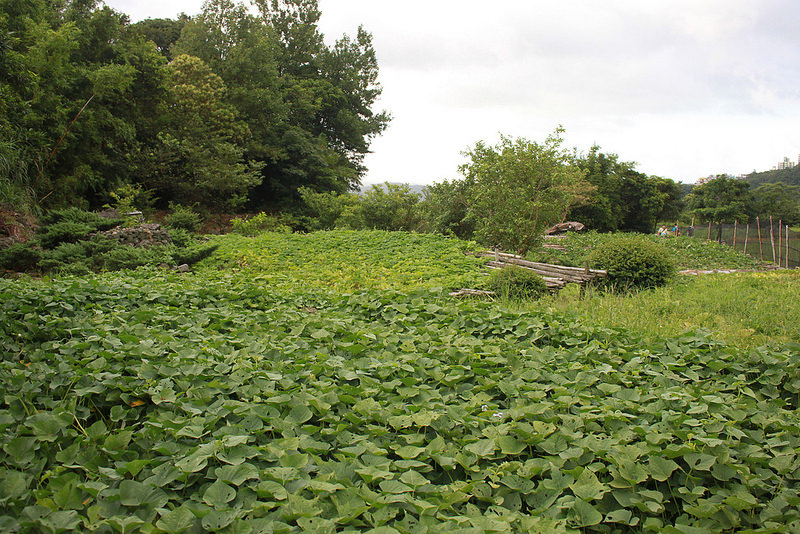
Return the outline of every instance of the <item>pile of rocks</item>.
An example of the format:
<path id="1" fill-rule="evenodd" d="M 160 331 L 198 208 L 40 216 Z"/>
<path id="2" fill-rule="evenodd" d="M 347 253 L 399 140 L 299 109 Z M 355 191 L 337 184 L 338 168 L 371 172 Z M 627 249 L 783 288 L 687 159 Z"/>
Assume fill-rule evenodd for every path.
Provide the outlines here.
<path id="1" fill-rule="evenodd" d="M 167 230 L 163 228 L 158 224 L 151 224 L 147 223 L 132 227 L 117 227 L 107 231 L 99 232 L 99 234 L 110 237 L 117 240 L 122 244 L 137 247 L 150 247 L 156 245 L 167 245 L 172 244 L 172 240 Z"/>

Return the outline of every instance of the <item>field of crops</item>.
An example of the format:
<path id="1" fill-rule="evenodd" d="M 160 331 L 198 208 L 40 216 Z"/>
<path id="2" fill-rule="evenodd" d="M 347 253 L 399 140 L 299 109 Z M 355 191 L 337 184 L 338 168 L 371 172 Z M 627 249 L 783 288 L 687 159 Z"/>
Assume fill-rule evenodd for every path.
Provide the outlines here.
<path id="1" fill-rule="evenodd" d="M 497 302 L 458 302 L 440 289 L 479 276 L 479 267 L 451 239 L 367 233 L 365 239 L 383 243 L 381 252 L 358 244 L 358 232 L 262 237 L 220 249 L 220 259 L 192 275 L 150 270 L 75 278 L 0 280 L 0 531 L 195 532 L 543 532 L 788 532 L 800 530 L 800 344 L 742 350 L 702 333 L 683 333 L 656 341 L 535 307 L 510 309 Z M 357 280 L 333 288 L 337 248 L 342 251 L 342 265 L 362 266 Z M 314 243 L 313 254 L 303 254 L 301 239 Z M 300 258 L 321 257 L 306 269 Z"/>

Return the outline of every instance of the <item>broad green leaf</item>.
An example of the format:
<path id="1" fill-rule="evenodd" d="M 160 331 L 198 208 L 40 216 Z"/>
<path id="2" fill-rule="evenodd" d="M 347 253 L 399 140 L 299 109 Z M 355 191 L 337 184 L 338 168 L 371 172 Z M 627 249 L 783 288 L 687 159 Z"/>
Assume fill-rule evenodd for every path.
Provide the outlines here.
<path id="1" fill-rule="evenodd" d="M 522 453 L 527 448 L 527 444 L 511 436 L 505 435 L 507 436 L 499 436 L 494 439 L 495 443 L 500 449 L 503 454 L 510 455 L 516 455 Z"/>
<path id="2" fill-rule="evenodd" d="M 203 501 L 210 506 L 218 509 L 223 508 L 227 505 L 227 503 L 234 499 L 236 495 L 236 490 L 220 480 L 217 480 L 206 489 L 202 496 Z"/>
<path id="3" fill-rule="evenodd" d="M 397 448 L 395 452 L 399 457 L 406 459 L 412 459 L 417 457 L 424 452 L 426 449 L 422 447 L 416 447 L 408 445 Z"/>
<path id="4" fill-rule="evenodd" d="M 39 440 L 51 442 L 55 441 L 64 426 L 62 421 L 51 412 L 41 412 L 31 416 L 25 421 L 25 425 L 31 428 L 34 434 Z"/>
<path id="5" fill-rule="evenodd" d="M 167 511 L 161 515 L 160 519 L 156 523 L 157 527 L 167 532 L 181 532 L 192 527 L 196 519 L 195 515 L 185 506 L 180 506 L 173 510 Z"/>
<path id="6" fill-rule="evenodd" d="M 217 479 L 235 486 L 239 486 L 247 480 L 260 478 L 259 477 L 258 469 L 253 465 L 249 463 L 245 463 L 234 466 L 229 465 L 217 468 L 215 472 Z"/>
<path id="7" fill-rule="evenodd" d="M 232 523 L 237 518 L 237 512 L 232 510 L 213 510 L 202 518 L 201 523 L 203 528 L 209 531 L 216 531 L 226 527 Z"/>
<path id="8" fill-rule="evenodd" d="M 572 507 L 572 515 L 578 527 L 586 527 L 599 524 L 603 519 L 603 514 L 598 511 L 595 507 L 580 498 L 577 497 Z"/>
<path id="9" fill-rule="evenodd" d="M 3 482 L 0 485 L 0 502 L 4 502 L 13 499 L 23 497 L 27 491 L 30 480 L 29 475 L 15 470 L 0 470 L 0 478 Z"/>
<path id="10" fill-rule="evenodd" d="M 570 486 L 574 494 L 581 499 L 587 501 L 600 499 L 610 489 L 599 481 L 595 473 L 588 469 L 584 469 L 577 479 Z"/>
<path id="11" fill-rule="evenodd" d="M 658 456 L 650 456 L 648 466 L 650 471 L 650 475 L 654 480 L 661 481 L 666 481 L 671 476 L 672 472 L 679 468 L 678 464 L 671 460 Z"/>
<path id="12" fill-rule="evenodd" d="M 395 480 L 385 480 L 380 482 L 379 486 L 383 492 L 393 494 L 412 492 L 414 489 L 399 481 Z"/>
<path id="13" fill-rule="evenodd" d="M 465 446 L 465 450 L 469 451 L 479 457 L 484 457 L 491 456 L 494 452 L 496 450 L 495 441 L 491 439 L 482 439 L 475 442 L 471 443 Z"/>

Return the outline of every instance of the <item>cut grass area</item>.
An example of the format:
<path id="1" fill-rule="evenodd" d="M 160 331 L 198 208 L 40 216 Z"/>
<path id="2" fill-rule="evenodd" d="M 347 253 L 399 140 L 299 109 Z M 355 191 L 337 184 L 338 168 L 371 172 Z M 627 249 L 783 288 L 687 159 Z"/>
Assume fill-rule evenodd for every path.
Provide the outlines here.
<path id="1" fill-rule="evenodd" d="M 576 287 L 546 299 L 544 303 L 554 309 L 580 318 L 587 323 L 634 331 L 647 338 L 667 337 L 698 329 L 708 330 L 730 344 L 740 347 L 753 347 L 769 343 L 779 344 L 800 340 L 800 271 L 775 271 L 763 273 L 708 274 L 697 276 L 679 276 L 666 287 L 629 294 L 607 294 L 590 290 L 584 300 L 578 299 Z M 530 306 L 542 306 L 541 302 Z"/>

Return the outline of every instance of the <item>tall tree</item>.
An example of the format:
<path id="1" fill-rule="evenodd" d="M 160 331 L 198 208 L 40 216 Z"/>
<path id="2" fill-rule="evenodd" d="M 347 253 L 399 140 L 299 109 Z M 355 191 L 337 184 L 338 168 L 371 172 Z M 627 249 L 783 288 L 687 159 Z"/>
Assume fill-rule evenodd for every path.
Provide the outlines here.
<path id="1" fill-rule="evenodd" d="M 319 191 L 345 192 L 357 186 L 364 171 L 363 158 L 373 137 L 382 131 L 389 119 L 388 115 L 371 111 L 381 90 L 377 80 L 377 63 L 369 34 L 361 29 L 354 41 L 345 35 L 332 48 L 326 47 L 318 28 L 320 14 L 317 0 L 258 0 L 259 16 L 252 16 L 240 5 L 228 0 L 211 0 L 205 4 L 203 13 L 184 28 L 175 50 L 201 57 L 225 80 L 231 90 L 229 100 L 253 132 L 247 146 L 246 157 L 263 162 L 262 184 L 251 193 L 254 207 L 299 200 L 298 189 L 301 185 Z"/>
<path id="2" fill-rule="evenodd" d="M 248 134 L 247 126 L 236 119 L 233 109 L 224 102 L 225 84 L 200 58 L 180 54 L 167 66 L 169 95 L 165 111 L 169 118 L 158 138 L 160 142 L 154 149 L 150 175 L 147 184 L 161 194 L 162 198 L 184 203 L 198 203 L 207 208 L 219 210 L 236 208 L 244 202 L 249 189 L 259 181 L 260 164 L 244 162 L 241 142 Z"/>
<path id="3" fill-rule="evenodd" d="M 625 208 L 621 199 L 621 191 L 624 174 L 633 168 L 633 164 L 620 162 L 616 154 L 607 154 L 600 152 L 600 146 L 594 145 L 586 156 L 579 158 L 578 164 L 586 172 L 586 180 L 596 188 L 589 196 L 587 203 L 572 209 L 568 215 L 569 219 L 581 222 L 588 228 L 602 232 L 614 231 L 618 229 L 623 222 Z"/>
<path id="4" fill-rule="evenodd" d="M 765 183 L 755 188 L 752 192 L 754 199 L 753 212 L 765 219 L 771 217 L 776 221 L 782 221 L 787 224 L 793 225 L 800 224 L 800 186 L 792 185 L 782 182 Z"/>
<path id="5" fill-rule="evenodd" d="M 753 201 L 748 182 L 733 178 L 727 175 L 718 175 L 713 179 L 700 185 L 695 186 L 686 198 L 686 205 L 689 212 L 701 222 L 725 223 L 742 222 L 747 222 L 750 218 Z"/>
<path id="6" fill-rule="evenodd" d="M 524 254 L 541 242 L 544 229 L 562 220 L 572 206 L 585 200 L 592 187 L 584 180 L 584 171 L 579 168 L 573 153 L 562 148 L 562 131 L 560 127 L 542 143 L 502 136 L 500 143 L 493 147 L 481 142 L 464 154 L 471 160 L 459 169 L 470 184 L 470 211 L 476 222 L 477 233 L 488 245 L 496 245 Z"/>

